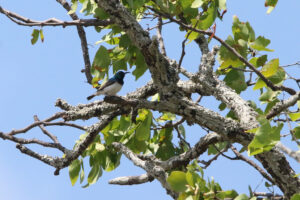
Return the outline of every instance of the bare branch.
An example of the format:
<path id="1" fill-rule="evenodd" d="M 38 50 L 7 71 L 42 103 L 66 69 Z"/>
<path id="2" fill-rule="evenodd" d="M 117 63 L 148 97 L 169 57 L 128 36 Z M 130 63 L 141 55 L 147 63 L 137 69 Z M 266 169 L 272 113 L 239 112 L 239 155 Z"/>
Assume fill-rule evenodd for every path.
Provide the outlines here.
<path id="1" fill-rule="evenodd" d="M 115 149 L 125 155 L 129 160 L 133 162 L 133 164 L 145 170 L 147 173 L 156 178 L 167 191 L 167 193 L 173 197 L 173 198 L 177 198 L 179 194 L 173 191 L 172 191 L 169 185 L 166 180 L 167 176 L 167 175 L 164 169 L 159 166 L 155 165 L 151 160 L 145 160 L 147 161 L 142 160 L 128 148 L 124 145 L 121 143 L 113 142 L 112 144 Z"/>
<path id="2" fill-rule="evenodd" d="M 167 56 L 166 51 L 162 35 L 162 28 L 163 22 L 162 24 L 162 19 L 159 15 L 158 19 L 157 30 L 157 35 L 159 43 L 160 48 L 162 55 L 166 56 L 166 54 Z"/>
<path id="3" fill-rule="evenodd" d="M 59 143 L 59 142 L 56 136 L 52 134 L 48 131 L 45 129 L 44 125 L 40 124 L 42 125 L 39 125 L 39 126 L 43 133 L 49 137 L 54 143 Z M 40 121 L 37 116 L 38 115 L 34 115 L 34 119 L 36 122 Z"/>
<path id="4" fill-rule="evenodd" d="M 88 47 L 87 43 L 86 34 L 82 26 L 78 25 L 77 26 L 77 30 L 79 37 L 81 41 L 81 45 L 83 56 L 84 61 L 85 65 L 85 73 L 87 80 L 87 82 L 91 84 L 92 82 L 92 77 L 90 69 L 91 69 L 91 65 L 89 56 Z M 59 3 L 68 11 L 72 10 L 71 9 L 71 7 L 67 1 L 63 0 L 55 0 Z M 77 15 L 74 13 L 72 14 L 70 14 L 70 15 L 73 20 L 77 20 L 79 19 Z"/>
<path id="5" fill-rule="evenodd" d="M 251 160 L 247 158 L 238 152 L 236 148 L 232 146 L 230 147 L 231 149 L 238 158 L 246 162 L 253 167 L 265 178 L 273 184 L 275 184 L 274 180 L 261 168 L 255 163 Z"/>
<path id="6" fill-rule="evenodd" d="M 79 19 L 71 21 L 64 21 L 54 18 L 52 18 L 42 21 L 33 20 L 22 16 L 16 13 L 3 9 L 0 5 L 0 13 L 2 13 L 15 23 L 19 25 L 26 26 L 31 26 L 29 27 L 36 26 L 42 27 L 45 26 L 60 26 L 64 27 L 69 26 L 86 26 L 84 27 L 93 26 L 106 26 L 110 24 L 112 24 L 111 20 L 107 20 L 89 19 Z"/>
<path id="7" fill-rule="evenodd" d="M 11 135 L 5 134 L 1 132 L 0 133 L 0 138 L 7 140 L 5 139 L 12 141 L 16 143 L 23 144 L 38 144 L 45 147 L 55 148 L 60 150 L 65 153 L 65 152 L 69 151 L 59 143 L 51 143 L 42 141 L 34 138 L 32 139 L 28 139 L 18 138 Z"/>
<path id="8" fill-rule="evenodd" d="M 297 93 L 293 95 L 288 99 L 281 102 L 278 102 L 269 112 L 266 117 L 268 119 L 269 119 L 277 115 L 289 107 L 292 106 L 297 103 L 298 100 L 300 100 L 300 92 L 297 92 Z"/>
<path id="9" fill-rule="evenodd" d="M 152 182 L 154 180 L 153 176 L 149 175 L 150 174 L 146 174 L 148 173 L 137 176 L 127 176 L 115 178 L 109 181 L 109 184 L 122 185 L 132 185 L 141 184 L 149 182 Z"/>
<path id="10" fill-rule="evenodd" d="M 50 156 L 46 155 L 42 155 L 35 152 L 31 150 L 23 145 L 19 144 L 17 144 L 16 147 L 18 149 L 23 153 L 28 155 L 41 161 L 49 165 L 55 167 L 60 166 L 63 164 L 63 160 L 65 159 L 59 158 L 54 158 Z"/>
<path id="11" fill-rule="evenodd" d="M 266 197 L 271 200 L 282 200 L 284 199 L 283 195 L 275 194 L 271 193 L 259 192 L 253 192 L 253 195 L 257 197 L 262 196 L 260 197 Z M 258 197 L 257 200 L 259 199 Z M 264 199 L 266 198 L 262 198 Z"/>
<path id="12" fill-rule="evenodd" d="M 62 121 L 56 122 L 48 122 L 45 120 L 41 121 L 37 121 L 22 129 L 17 130 L 13 130 L 10 132 L 6 134 L 10 135 L 14 135 L 22 133 L 25 133 L 35 127 L 43 125 L 44 126 L 66 126 L 73 127 L 84 131 L 87 129 L 83 127 L 76 124 L 74 124 Z"/>
<path id="13" fill-rule="evenodd" d="M 290 156 L 290 157 L 294 159 L 299 163 L 300 163 L 300 153 L 292 150 L 292 149 L 289 148 L 285 146 L 280 142 L 279 141 L 276 145 L 276 147 L 277 147 L 283 152 Z"/>

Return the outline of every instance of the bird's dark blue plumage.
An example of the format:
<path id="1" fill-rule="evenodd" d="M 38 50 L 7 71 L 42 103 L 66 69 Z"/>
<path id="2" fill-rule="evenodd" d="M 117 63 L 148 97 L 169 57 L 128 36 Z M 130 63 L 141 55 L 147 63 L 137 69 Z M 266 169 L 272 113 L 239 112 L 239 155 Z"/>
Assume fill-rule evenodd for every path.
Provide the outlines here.
<path id="1" fill-rule="evenodd" d="M 129 72 L 118 71 L 115 75 L 106 82 L 99 87 L 96 93 L 86 98 L 89 100 L 98 95 L 104 94 L 105 95 L 114 95 L 118 92 L 119 92 L 122 87 L 124 83 L 124 80 L 123 80 L 127 72 L 128 74 Z"/>

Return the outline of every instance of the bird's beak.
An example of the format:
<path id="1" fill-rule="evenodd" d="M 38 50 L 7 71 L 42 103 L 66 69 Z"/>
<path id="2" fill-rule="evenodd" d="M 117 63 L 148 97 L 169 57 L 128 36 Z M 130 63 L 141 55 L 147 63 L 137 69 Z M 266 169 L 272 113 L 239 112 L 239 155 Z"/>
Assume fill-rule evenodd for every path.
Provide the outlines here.
<path id="1" fill-rule="evenodd" d="M 124 72 L 126 74 L 131 72 Z"/>

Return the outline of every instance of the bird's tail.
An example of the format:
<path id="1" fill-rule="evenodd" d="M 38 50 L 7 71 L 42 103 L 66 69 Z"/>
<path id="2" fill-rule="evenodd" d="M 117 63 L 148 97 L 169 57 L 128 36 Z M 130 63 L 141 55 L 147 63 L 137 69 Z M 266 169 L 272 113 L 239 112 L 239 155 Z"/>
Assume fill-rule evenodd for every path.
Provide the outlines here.
<path id="1" fill-rule="evenodd" d="M 89 96 L 88 95 L 87 100 L 90 100 L 96 96 L 95 94 Z"/>

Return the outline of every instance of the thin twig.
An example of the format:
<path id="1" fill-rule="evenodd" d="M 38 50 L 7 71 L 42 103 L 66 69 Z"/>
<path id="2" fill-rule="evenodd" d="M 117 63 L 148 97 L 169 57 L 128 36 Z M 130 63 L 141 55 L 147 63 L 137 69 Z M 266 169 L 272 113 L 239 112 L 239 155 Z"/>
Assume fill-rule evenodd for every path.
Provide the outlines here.
<path id="1" fill-rule="evenodd" d="M 46 126 L 67 126 L 76 128 L 81 130 L 86 131 L 86 128 L 83 127 L 76 124 L 66 122 L 62 121 L 56 122 L 48 122 L 45 120 L 41 121 L 37 121 L 33 123 L 22 129 L 14 130 L 10 131 L 12 132 L 7 133 L 7 135 L 14 135 L 22 133 L 25 133 L 33 128 L 41 125 Z"/>
<path id="2" fill-rule="evenodd" d="M 1 132 L 0 133 L 0 138 L 5 139 L 3 140 L 8 140 L 12 141 L 16 143 L 23 144 L 37 144 L 46 147 L 55 148 L 60 150 L 65 153 L 66 151 L 67 153 L 67 149 L 60 144 L 58 143 L 52 143 L 46 142 L 36 139 L 35 138 L 31 139 L 18 138 L 11 135 L 5 134 Z"/>
<path id="3" fill-rule="evenodd" d="M 261 168 L 255 163 L 251 160 L 247 158 L 238 152 L 236 148 L 231 145 L 230 147 L 233 152 L 237 157 L 238 158 L 241 160 L 245 161 L 246 162 L 253 167 L 265 178 L 273 184 L 275 184 L 272 178 Z"/>
<path id="4" fill-rule="evenodd" d="M 162 35 L 162 19 L 160 15 L 158 18 L 157 31 L 157 35 L 159 43 L 160 48 L 162 55 L 166 56 L 166 54 L 167 56 L 166 51 Z"/>
<path id="5" fill-rule="evenodd" d="M 55 143 L 59 143 L 59 142 L 56 136 L 52 134 L 48 131 L 45 129 L 44 125 L 40 124 L 42 125 L 39 125 L 39 127 L 45 135 L 46 135 Z M 36 122 L 40 121 L 37 116 L 38 115 L 34 115 L 34 119 Z"/>

